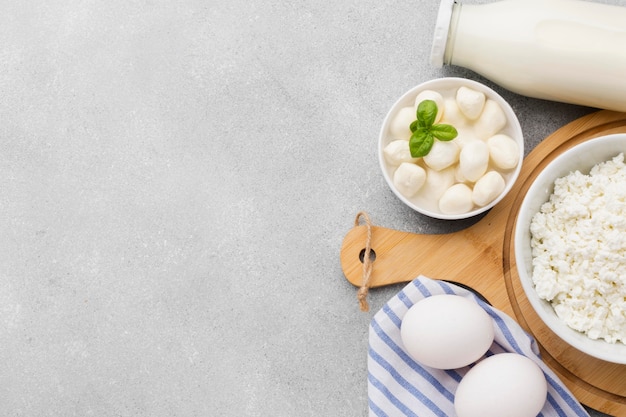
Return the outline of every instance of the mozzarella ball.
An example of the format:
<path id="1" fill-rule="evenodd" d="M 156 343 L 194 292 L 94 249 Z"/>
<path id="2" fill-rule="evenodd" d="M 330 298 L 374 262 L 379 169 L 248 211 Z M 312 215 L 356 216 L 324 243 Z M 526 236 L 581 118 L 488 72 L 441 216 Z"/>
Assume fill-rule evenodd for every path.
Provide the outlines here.
<path id="1" fill-rule="evenodd" d="M 383 150 L 383 152 L 385 159 L 389 164 L 393 166 L 397 166 L 404 162 L 411 162 L 413 163 L 417 161 L 417 158 L 413 158 L 410 151 L 409 144 L 409 140 L 394 140 L 387 145 Z"/>
<path id="2" fill-rule="evenodd" d="M 456 101 L 454 98 L 448 98 L 444 100 L 444 113 L 440 123 L 452 124 L 459 132 L 465 128 L 469 127 L 467 118 L 463 114 L 460 110 Z"/>
<path id="3" fill-rule="evenodd" d="M 454 167 L 450 167 L 443 170 L 438 171 L 428 168 L 426 170 L 426 181 L 419 193 L 419 196 L 426 201 L 437 202 L 445 191 L 454 184 L 455 180 Z"/>
<path id="4" fill-rule="evenodd" d="M 414 107 L 405 107 L 401 108 L 392 120 L 390 124 L 390 131 L 392 135 L 395 139 L 402 139 L 409 140 L 412 133 L 410 129 L 411 123 L 416 120 L 416 113 Z"/>
<path id="5" fill-rule="evenodd" d="M 428 154 L 423 157 L 423 159 L 426 165 L 431 168 L 438 171 L 446 168 L 454 164 L 458 161 L 460 149 L 459 148 L 455 141 L 440 141 L 435 139 L 433 146 Z"/>
<path id="6" fill-rule="evenodd" d="M 457 129 L 459 135 L 453 140 L 461 150 L 466 144 L 480 139 L 474 133 L 473 129 L 469 128 L 464 128 L 460 129 Z"/>
<path id="7" fill-rule="evenodd" d="M 472 89 L 464 86 L 457 89 L 456 100 L 460 110 L 469 120 L 476 120 L 480 115 L 482 113 L 486 98 L 484 93 Z"/>
<path id="8" fill-rule="evenodd" d="M 409 198 L 414 196 L 423 186 L 426 180 L 426 173 L 423 168 L 413 163 L 403 162 L 395 171 L 393 177 L 393 183 L 400 193 Z"/>
<path id="9" fill-rule="evenodd" d="M 487 169 L 489 161 L 489 150 L 487 145 L 484 141 L 476 140 L 465 145 L 460 153 L 459 159 L 460 169 L 462 174 L 468 181 L 475 182 L 482 176 L 483 176 Z"/>
<path id="10" fill-rule="evenodd" d="M 459 163 L 454 166 L 455 178 L 455 182 L 458 183 L 465 183 L 469 181 L 464 177 L 462 172 L 461 171 Z"/>
<path id="11" fill-rule="evenodd" d="M 414 111 L 416 113 L 417 108 L 422 101 L 427 100 L 431 100 L 435 102 L 437 106 L 438 110 L 435 120 L 435 123 L 439 123 L 443 115 L 444 111 L 444 100 L 442 95 L 438 92 L 431 90 L 424 90 L 418 94 L 415 100 Z"/>
<path id="12" fill-rule="evenodd" d="M 443 214 L 461 214 L 469 212 L 473 208 L 472 193 L 472 189 L 465 184 L 455 184 L 450 187 L 444 192 L 439 201 L 439 208 Z"/>
<path id="13" fill-rule="evenodd" d="M 505 113 L 499 104 L 493 100 L 489 99 L 485 102 L 483 111 L 480 117 L 476 120 L 475 127 L 475 131 L 478 137 L 485 140 L 498 133 L 505 127 L 507 122 Z"/>
<path id="14" fill-rule="evenodd" d="M 489 171 L 478 180 L 473 187 L 472 196 L 472 201 L 478 206 L 482 207 L 489 204 L 499 196 L 503 191 L 505 187 L 505 181 L 501 174 L 496 171 Z"/>
<path id="15" fill-rule="evenodd" d="M 510 136 L 503 134 L 498 134 L 489 138 L 487 142 L 491 159 L 495 166 L 502 169 L 511 169 L 516 167 L 520 159 L 519 148 L 518 144 Z"/>

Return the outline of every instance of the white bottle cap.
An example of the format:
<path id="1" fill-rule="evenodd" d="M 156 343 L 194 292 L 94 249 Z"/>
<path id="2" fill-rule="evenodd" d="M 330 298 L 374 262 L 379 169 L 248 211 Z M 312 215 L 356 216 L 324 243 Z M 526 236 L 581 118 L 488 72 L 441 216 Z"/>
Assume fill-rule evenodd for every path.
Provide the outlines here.
<path id="1" fill-rule="evenodd" d="M 456 0 L 441 0 L 434 32 L 431 54 L 431 64 L 438 68 L 442 68 L 444 61 L 444 56 L 451 22 L 453 6 Z"/>

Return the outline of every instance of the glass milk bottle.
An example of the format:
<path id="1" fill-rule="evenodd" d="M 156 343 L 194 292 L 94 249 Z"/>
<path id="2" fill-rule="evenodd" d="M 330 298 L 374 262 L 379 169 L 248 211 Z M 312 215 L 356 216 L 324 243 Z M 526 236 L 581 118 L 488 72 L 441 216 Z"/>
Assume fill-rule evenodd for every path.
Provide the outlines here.
<path id="1" fill-rule="evenodd" d="M 516 93 L 532 97 L 618 111 L 626 112 L 626 8 L 578 0 L 505 0 L 483 5 L 464 5 L 451 0 L 441 0 L 432 48 L 431 61 L 437 68 L 445 64 L 465 67 Z"/>

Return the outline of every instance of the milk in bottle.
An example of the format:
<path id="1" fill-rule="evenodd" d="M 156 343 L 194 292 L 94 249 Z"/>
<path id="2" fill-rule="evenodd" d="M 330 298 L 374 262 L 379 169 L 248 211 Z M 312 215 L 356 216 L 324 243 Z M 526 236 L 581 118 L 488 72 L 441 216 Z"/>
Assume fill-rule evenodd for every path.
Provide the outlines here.
<path id="1" fill-rule="evenodd" d="M 504 0 L 482 5 L 469 5 L 450 0 L 442 0 L 435 31 L 430 61 L 436 66 L 455 65 L 468 68 L 514 92 L 533 97 L 619 111 L 626 111 L 626 8 L 622 7 L 578 0 Z"/>

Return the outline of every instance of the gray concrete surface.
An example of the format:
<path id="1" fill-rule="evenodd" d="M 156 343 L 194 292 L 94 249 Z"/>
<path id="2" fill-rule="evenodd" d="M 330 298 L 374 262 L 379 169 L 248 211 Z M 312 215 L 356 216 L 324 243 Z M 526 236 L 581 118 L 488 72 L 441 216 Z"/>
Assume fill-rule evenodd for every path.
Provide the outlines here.
<path id="1" fill-rule="evenodd" d="M 378 130 L 387 109 L 403 92 L 421 81 L 442 76 L 463 76 L 488 83 L 508 99 L 520 117 L 529 150 L 551 132 L 593 109 L 525 98 L 506 91 L 462 68 L 433 69 L 427 61 L 438 1 L 268 1 L 28 0 L 0 3 L 0 411 L 2 416 L 367 416 L 366 365 L 368 323 L 371 317 L 400 287 L 371 291 L 371 313 L 359 312 L 353 287 L 344 279 L 339 263 L 339 247 L 358 210 L 366 210 L 378 225 L 419 233 L 437 233 L 467 227 L 467 222 L 453 223 L 430 220 L 404 207 L 387 188 L 377 166 L 376 145 Z"/>

